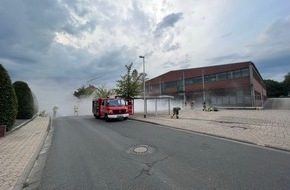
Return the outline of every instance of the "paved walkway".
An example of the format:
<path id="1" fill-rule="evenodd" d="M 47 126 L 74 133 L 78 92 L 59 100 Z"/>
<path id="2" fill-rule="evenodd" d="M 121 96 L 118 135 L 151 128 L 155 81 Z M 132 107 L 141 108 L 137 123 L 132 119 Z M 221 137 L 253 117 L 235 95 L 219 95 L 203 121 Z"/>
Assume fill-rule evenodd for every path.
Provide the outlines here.
<path id="1" fill-rule="evenodd" d="M 162 125 L 173 127 L 216 136 L 232 139 L 264 146 L 290 151 L 290 110 L 221 110 L 217 112 L 204 112 L 200 110 L 190 110 L 181 110 L 179 119 L 171 119 L 169 115 L 165 113 L 161 113 L 156 116 L 152 113 L 149 113 L 145 119 L 143 113 L 132 115 L 130 118 L 154 123 Z"/>
<path id="2" fill-rule="evenodd" d="M 49 123 L 49 117 L 41 117 L 37 116 L 33 120 L 22 127 L 5 136 L 4 138 L 0 138 L 0 189 L 6 190 L 13 189 L 18 181 L 20 176 L 22 175 L 40 144 L 46 135 L 47 130 Z"/>

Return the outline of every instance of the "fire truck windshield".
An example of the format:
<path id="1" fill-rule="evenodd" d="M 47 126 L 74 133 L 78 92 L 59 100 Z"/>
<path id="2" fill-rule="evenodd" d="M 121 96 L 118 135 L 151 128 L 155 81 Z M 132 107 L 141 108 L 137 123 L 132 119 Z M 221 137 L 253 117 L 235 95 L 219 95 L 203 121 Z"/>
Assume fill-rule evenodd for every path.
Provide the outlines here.
<path id="1" fill-rule="evenodd" d="M 107 100 L 107 105 L 112 106 L 124 106 L 125 105 L 125 101 L 122 99 L 111 99 Z"/>

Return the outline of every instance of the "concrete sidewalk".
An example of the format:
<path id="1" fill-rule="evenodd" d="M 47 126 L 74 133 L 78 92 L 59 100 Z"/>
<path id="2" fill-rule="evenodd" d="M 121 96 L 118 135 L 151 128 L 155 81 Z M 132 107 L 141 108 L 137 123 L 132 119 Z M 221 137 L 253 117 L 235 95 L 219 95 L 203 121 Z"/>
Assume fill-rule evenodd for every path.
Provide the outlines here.
<path id="1" fill-rule="evenodd" d="M 130 116 L 131 119 L 154 123 L 175 128 L 192 131 L 196 132 L 230 139 L 249 143 L 272 148 L 290 151 L 290 110 L 221 110 L 217 112 L 205 112 L 201 110 L 194 110 L 186 109 L 180 111 L 179 119 L 171 119 L 169 113 L 159 113 L 156 117 L 154 113 L 149 113 L 146 118 L 143 117 L 143 113 L 141 113 Z"/>
<path id="2" fill-rule="evenodd" d="M 21 177 L 28 175 L 33 165 L 38 153 L 45 139 L 48 130 L 49 122 L 49 117 L 44 117 L 36 116 L 33 120 L 29 122 L 25 125 L 18 129 L 10 133 L 3 138 L 0 138 L 0 189 L 7 190 L 12 189 L 16 187 L 22 187 L 25 179 L 21 179 Z"/>

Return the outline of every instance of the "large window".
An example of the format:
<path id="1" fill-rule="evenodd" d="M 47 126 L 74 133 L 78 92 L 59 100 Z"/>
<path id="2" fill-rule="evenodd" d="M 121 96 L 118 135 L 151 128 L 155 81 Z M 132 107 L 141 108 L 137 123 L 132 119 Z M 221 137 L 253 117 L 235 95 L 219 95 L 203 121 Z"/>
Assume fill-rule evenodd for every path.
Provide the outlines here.
<path id="1" fill-rule="evenodd" d="M 234 78 L 241 78 L 241 70 L 235 70 L 234 73 Z"/>
<path id="2" fill-rule="evenodd" d="M 180 92 L 184 92 L 184 89 L 185 87 L 183 83 L 183 79 L 179 78 L 177 82 L 177 85 L 178 89 L 176 89 Z"/>
<path id="3" fill-rule="evenodd" d="M 193 82 L 196 83 L 202 83 L 202 77 L 200 75 L 199 77 L 195 77 Z"/>
<path id="4" fill-rule="evenodd" d="M 161 92 L 163 95 L 166 91 L 166 83 L 162 82 L 161 87 Z"/>
<path id="5" fill-rule="evenodd" d="M 242 77 L 248 77 L 249 75 L 249 69 L 247 68 L 243 69 L 242 70 Z"/>
<path id="6" fill-rule="evenodd" d="M 204 77 L 204 81 L 207 82 L 211 81 L 210 80 L 210 75 L 205 75 Z"/>
<path id="7" fill-rule="evenodd" d="M 220 80 L 226 80 L 228 75 L 227 74 L 225 71 L 224 73 L 220 73 Z"/>
<path id="8" fill-rule="evenodd" d="M 160 89 L 160 84 L 156 84 L 151 86 L 151 90 L 156 90 Z"/>
<path id="9" fill-rule="evenodd" d="M 166 82 L 165 84 L 166 88 L 169 88 L 176 87 L 176 83 L 177 85 L 176 81 L 171 81 L 173 82 Z"/>
<path id="10" fill-rule="evenodd" d="M 233 77 L 233 71 L 229 71 L 228 73 L 227 71 L 227 77 L 228 79 L 232 79 Z"/>
<path id="11" fill-rule="evenodd" d="M 202 76 L 197 76 L 199 77 L 189 78 L 185 80 L 185 84 L 193 84 L 202 83 Z"/>
<path id="12" fill-rule="evenodd" d="M 216 76 L 216 81 L 219 81 L 221 76 L 221 73 L 217 73 Z"/>
<path id="13" fill-rule="evenodd" d="M 185 84 L 193 84 L 194 82 L 194 78 L 187 78 L 189 79 L 185 79 Z"/>
<path id="14" fill-rule="evenodd" d="M 210 81 L 216 81 L 216 74 L 212 74 L 211 76 L 210 74 Z"/>

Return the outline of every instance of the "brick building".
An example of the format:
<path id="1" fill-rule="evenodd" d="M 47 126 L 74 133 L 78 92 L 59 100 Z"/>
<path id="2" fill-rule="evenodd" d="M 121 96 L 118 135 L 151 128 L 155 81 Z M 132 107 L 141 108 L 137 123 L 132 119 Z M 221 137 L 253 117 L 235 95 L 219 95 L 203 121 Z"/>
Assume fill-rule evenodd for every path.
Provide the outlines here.
<path id="1" fill-rule="evenodd" d="M 243 62 L 221 65 L 170 71 L 154 78 L 146 81 L 146 96 L 161 95 L 169 95 L 174 96 L 175 100 L 179 100 L 183 102 L 189 102 L 193 100 L 198 104 L 201 105 L 204 99 L 212 103 L 212 105 L 228 107 L 250 107 L 263 106 L 263 104 L 266 99 L 266 87 L 260 74 L 253 62 L 249 61 L 250 62 Z"/>

